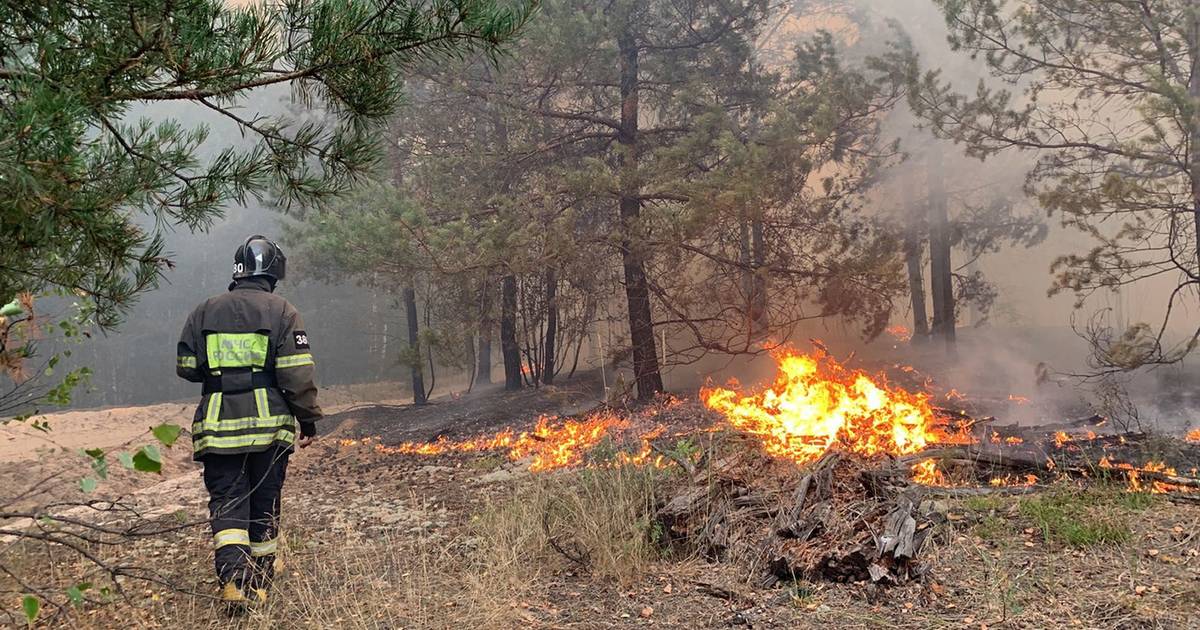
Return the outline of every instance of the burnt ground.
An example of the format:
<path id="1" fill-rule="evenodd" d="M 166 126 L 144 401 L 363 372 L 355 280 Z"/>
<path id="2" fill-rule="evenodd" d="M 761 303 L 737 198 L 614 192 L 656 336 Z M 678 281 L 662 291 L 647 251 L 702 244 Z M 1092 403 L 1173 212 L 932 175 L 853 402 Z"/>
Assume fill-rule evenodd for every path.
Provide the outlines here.
<path id="1" fill-rule="evenodd" d="M 320 424 L 320 433 L 351 439 L 379 438 L 386 444 L 408 441 L 432 440 L 440 436 L 454 438 L 492 431 L 540 415 L 573 415 L 604 403 L 604 390 L 599 372 L 587 372 L 558 384 L 535 389 L 529 388 L 511 392 L 505 391 L 502 384 L 492 384 L 477 388 L 469 394 L 436 398 L 423 406 L 366 404 L 328 416 Z"/>
<path id="2" fill-rule="evenodd" d="M 156 505 L 150 516 L 158 522 L 198 523 L 169 534 L 122 543 L 101 550 L 107 560 L 154 571 L 157 583 L 121 578 L 122 595 L 58 611 L 48 606 L 42 619 L 57 627 L 286 628 L 572 628 L 1006 628 L 1200 628 L 1200 505 L 1178 504 L 1148 496 L 1131 501 L 1119 490 L 1094 495 L 1078 509 L 1127 528 L 1127 538 L 1080 546 L 1051 535 L 1038 523 L 1040 505 L 1009 497 L 946 501 L 951 524 L 929 549 L 927 579 L 885 590 L 868 585 L 799 581 L 761 589 L 739 564 L 677 554 L 652 555 L 626 578 L 606 577 L 551 550 L 531 551 L 527 539 L 538 534 L 540 519 L 521 521 L 516 513 L 526 501 L 573 486 L 580 473 L 531 474 L 520 464 L 493 453 L 425 457 L 389 454 L 341 439 L 378 436 L 383 443 L 472 435 L 506 426 L 529 427 L 541 413 L 571 414 L 600 404 L 600 386 L 589 378 L 550 388 L 508 394 L 494 388 L 460 400 L 443 400 L 423 408 L 383 405 L 353 407 L 326 419 L 321 442 L 293 456 L 284 498 L 286 565 L 270 605 L 232 619 L 213 603 L 209 533 L 203 525 L 205 496 L 194 469 L 125 495 L 130 503 Z M 20 548 L 6 542 L 0 546 L 0 562 L 36 571 L 47 556 L 35 549 L 22 557 Z M 60 558 L 56 576 L 84 575 L 99 585 L 105 578 Z M 0 579 L 1 610 L 12 614 L 19 589 Z M 1078 489 L 1065 486 L 1057 496 L 1074 496 Z M 18 622 L 0 612 L 0 626 Z"/>

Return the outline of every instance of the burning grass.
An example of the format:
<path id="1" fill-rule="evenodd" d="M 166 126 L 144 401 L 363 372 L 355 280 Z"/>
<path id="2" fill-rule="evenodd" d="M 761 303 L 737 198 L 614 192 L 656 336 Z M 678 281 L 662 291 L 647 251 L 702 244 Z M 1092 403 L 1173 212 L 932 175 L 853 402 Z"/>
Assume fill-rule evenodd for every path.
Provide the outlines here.
<path id="1" fill-rule="evenodd" d="M 884 378 L 849 369 L 820 349 L 812 354 L 801 354 L 785 348 L 775 353 L 779 371 L 774 383 L 757 392 L 746 393 L 719 387 L 702 390 L 701 397 L 708 407 L 721 413 L 733 428 L 760 438 L 767 453 L 801 463 L 813 461 L 835 447 L 866 456 L 885 454 L 901 455 L 918 452 L 933 444 L 955 441 L 936 417 L 927 394 L 910 392 L 889 386 Z"/>
<path id="2" fill-rule="evenodd" d="M 922 550 L 944 530 L 948 520 L 938 498 L 996 494 L 1028 495 L 1057 480 L 1121 479 L 1135 498 L 1145 491 L 1183 493 L 1200 487 L 1200 478 L 1178 476 L 1176 461 L 1196 460 L 1197 450 L 1176 439 L 1166 449 L 1142 434 L 1111 434 L 1103 417 L 1033 429 L 934 409 L 929 394 L 892 386 L 885 377 L 842 366 L 819 347 L 812 355 L 784 349 L 776 354 L 779 371 L 773 383 L 753 391 L 711 386 L 700 392 L 704 407 L 671 398 L 635 411 L 606 409 L 575 418 L 542 417 L 528 432 L 505 429 L 491 435 L 387 445 L 367 441 L 376 453 L 427 456 L 483 455 L 522 463 L 531 472 L 575 470 L 537 479 L 497 513 L 512 515 L 513 531 L 524 535 L 541 530 L 536 553 L 549 549 L 576 568 L 625 582 L 662 542 L 668 549 L 744 567 L 750 580 L 822 580 L 900 585 L 927 574 Z M 1072 547 L 1123 543 L 1132 535 L 1122 516 L 1087 509 L 1067 494 L 1051 493 L 1018 502 L 1019 509 L 1009 516 L 1030 524 L 1048 541 Z M 633 489 L 627 482 L 662 467 L 674 473 Z M 989 527 L 1001 536 L 1011 523 L 993 513 Z M 514 540 L 496 546 L 497 550 L 522 548 Z"/>

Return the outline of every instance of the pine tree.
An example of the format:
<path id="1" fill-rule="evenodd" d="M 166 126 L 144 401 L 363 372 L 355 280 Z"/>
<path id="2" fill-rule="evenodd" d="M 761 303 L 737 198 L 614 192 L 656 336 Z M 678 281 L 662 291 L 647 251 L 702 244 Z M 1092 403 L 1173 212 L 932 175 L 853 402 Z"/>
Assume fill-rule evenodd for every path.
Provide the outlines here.
<path id="1" fill-rule="evenodd" d="M 135 295 L 154 286 L 171 261 L 163 252 L 161 234 L 169 224 L 204 230 L 228 204 L 263 198 L 286 207 L 321 202 L 342 191 L 375 159 L 373 134 L 401 97 L 402 70 L 420 60 L 443 59 L 479 49 L 492 55 L 523 23 L 532 5 L 485 0 L 296 0 L 235 8 L 220 0 L 89 0 L 9 1 L 0 4 L 0 217 L 0 302 L 22 292 L 68 291 L 93 304 L 100 326 L 112 326 Z M 136 113 L 149 104 L 182 102 L 218 114 L 257 142 L 247 149 L 214 146 L 205 129 L 174 118 L 154 120 Z M 247 113 L 239 107 L 272 86 L 288 86 L 298 101 L 323 113 L 319 122 Z"/>
<path id="2" fill-rule="evenodd" d="M 1035 151 L 1038 159 L 1027 181 L 1027 191 L 1043 208 L 1094 239 L 1094 246 L 1083 252 L 1066 254 L 1055 260 L 1053 291 L 1073 291 L 1081 308 L 1089 296 L 1165 277 L 1173 282 L 1156 324 L 1139 323 L 1124 331 L 1113 331 L 1102 317 L 1093 319 L 1086 332 L 1094 351 L 1094 368 L 1103 373 L 1180 360 L 1196 346 L 1200 330 L 1194 323 L 1178 321 L 1180 313 L 1195 305 L 1200 279 L 1200 75 L 1200 4 L 1192 0 L 1121 1 L 1117 0 L 1047 0 L 1031 3 L 997 0 L 936 0 L 950 28 L 952 46 L 984 61 L 999 88 L 982 81 L 974 94 L 962 94 L 935 71 L 918 76 L 915 59 L 906 67 L 914 85 L 912 104 L 940 135 L 963 143 L 971 155 L 985 159 L 1007 150 Z M 1171 335 L 1175 327 L 1187 330 L 1181 337 Z"/>

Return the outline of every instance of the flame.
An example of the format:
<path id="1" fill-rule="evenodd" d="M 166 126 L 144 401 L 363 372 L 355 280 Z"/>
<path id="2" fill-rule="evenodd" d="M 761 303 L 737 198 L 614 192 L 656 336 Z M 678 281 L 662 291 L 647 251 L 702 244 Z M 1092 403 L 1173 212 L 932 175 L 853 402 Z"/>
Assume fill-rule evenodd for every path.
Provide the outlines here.
<path id="1" fill-rule="evenodd" d="M 841 447 L 851 452 L 869 456 L 881 453 L 906 454 L 921 451 L 931 443 L 950 440 L 950 436 L 939 433 L 928 396 L 889 387 L 881 378 L 878 382 L 862 372 L 848 369 L 820 350 L 811 355 L 801 354 L 785 348 L 775 352 L 779 372 L 774 383 L 757 393 L 745 394 L 726 388 L 706 388 L 699 394 L 708 407 L 723 414 L 734 428 L 759 438 L 768 454 L 802 463 L 814 460 L 832 448 Z"/>
<path id="2" fill-rule="evenodd" d="M 1031 486 L 1035 485 L 1039 482 L 1039 478 L 1033 474 L 1026 474 L 1023 478 L 1019 478 L 1011 476 L 998 477 L 994 477 L 989 480 L 989 485 L 994 487 L 1015 486 Z"/>
<path id="3" fill-rule="evenodd" d="M 965 400 L 966 397 L 955 388 L 951 388 L 945 395 L 945 400 Z"/>
<path id="4" fill-rule="evenodd" d="M 902 342 L 906 342 L 912 339 L 912 332 L 907 327 L 900 325 L 894 325 L 885 329 L 885 332 L 893 337 L 897 341 Z"/>
<path id="5" fill-rule="evenodd" d="M 514 461 L 530 457 L 529 471 L 538 472 L 573 466 L 581 464 L 586 454 L 610 434 L 630 428 L 629 420 L 601 411 L 578 420 L 541 416 L 532 431 L 517 433 L 511 429 L 505 429 L 495 434 L 459 440 L 448 439 L 443 436 L 432 442 L 407 442 L 392 446 L 375 443 L 374 450 L 386 454 L 407 454 L 427 456 L 451 453 L 467 453 L 500 450 L 507 450 L 509 459 Z M 640 436 L 641 448 L 636 454 L 618 453 L 618 461 L 625 463 L 641 463 L 649 459 L 651 452 L 650 441 L 662 434 L 663 428 L 657 427 Z M 344 439 L 343 444 L 354 445 L 359 442 Z"/>
<path id="6" fill-rule="evenodd" d="M 1190 492 L 1192 489 L 1160 479 L 1150 479 L 1148 484 L 1142 477 L 1148 473 L 1154 476 L 1161 476 L 1172 477 L 1177 476 L 1177 470 L 1161 461 L 1148 461 L 1139 467 L 1125 462 L 1112 463 L 1106 455 L 1097 463 L 1101 468 L 1121 470 L 1126 476 L 1129 492 L 1147 492 L 1158 494 L 1169 492 Z"/>
<path id="7" fill-rule="evenodd" d="M 1019 405 L 1023 405 L 1028 403 L 1029 399 L 1025 397 L 1011 394 L 1008 396 L 1008 400 L 1015 403 Z"/>
<path id="8" fill-rule="evenodd" d="M 941 470 L 938 469 L 935 459 L 926 459 L 920 461 L 912 466 L 912 480 L 917 483 L 930 486 L 946 486 L 950 485 Z"/>
<path id="9" fill-rule="evenodd" d="M 1191 431 L 1186 435 L 1185 440 L 1192 442 L 1200 442 L 1200 427 Z"/>

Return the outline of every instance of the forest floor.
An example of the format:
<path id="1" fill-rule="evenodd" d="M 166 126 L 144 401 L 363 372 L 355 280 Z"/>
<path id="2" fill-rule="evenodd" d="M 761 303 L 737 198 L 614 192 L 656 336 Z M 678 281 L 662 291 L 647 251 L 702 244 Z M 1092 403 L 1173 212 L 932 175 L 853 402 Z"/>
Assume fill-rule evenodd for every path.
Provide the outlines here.
<path id="1" fill-rule="evenodd" d="M 124 596 L 108 603 L 42 610 L 43 617 L 63 627 L 308 628 L 580 628 L 867 628 L 885 626 L 904 628 L 1189 628 L 1200 627 L 1200 507 L 1125 492 L 1122 487 L 1052 488 L 1036 496 L 948 500 L 949 525 L 921 557 L 930 570 L 924 579 L 894 588 L 800 580 L 760 589 L 743 564 L 665 552 L 647 543 L 646 505 L 658 489 L 672 482 L 670 469 L 640 471 L 572 469 L 537 474 L 495 452 L 417 456 L 373 448 L 362 437 L 384 444 L 466 437 L 507 427 L 529 428 L 540 414 L 579 412 L 599 404 L 602 388 L 587 377 L 560 386 L 510 394 L 493 388 L 462 399 L 441 399 L 423 409 L 398 404 L 332 404 L 319 442 L 293 456 L 284 495 L 284 568 L 269 604 L 232 619 L 215 603 L 209 531 L 202 525 L 101 550 L 105 558 L 155 570 L 163 583 L 122 579 Z M 185 438 L 169 451 L 163 476 L 152 480 L 123 471 L 93 493 L 93 498 L 119 495 L 152 519 L 202 522 L 207 506 L 198 466 L 191 463 Z M 76 412 L 93 423 L 79 446 L 117 446 L 136 442 L 150 424 L 190 419 L 191 407 L 181 403 L 126 411 Z M 5 452 L 0 477 L 3 486 L 51 473 L 80 476 L 85 460 L 19 449 Z M 585 563 L 559 551 L 544 527 L 545 512 L 576 504 L 578 539 L 591 544 Z M 34 567 L 42 557 L 19 558 L 20 548 L 0 542 L 0 565 Z M 19 590 L 0 580 L 4 610 L 17 611 Z M 1115 535 L 1089 536 L 1096 526 Z M 53 569 L 70 575 L 69 563 Z"/>

